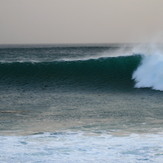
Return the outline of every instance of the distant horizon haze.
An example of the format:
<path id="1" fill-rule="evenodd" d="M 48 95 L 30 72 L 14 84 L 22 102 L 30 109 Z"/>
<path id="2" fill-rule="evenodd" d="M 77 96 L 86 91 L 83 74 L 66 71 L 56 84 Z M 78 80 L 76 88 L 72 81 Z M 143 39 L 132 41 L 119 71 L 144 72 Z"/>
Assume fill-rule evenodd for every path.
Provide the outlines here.
<path id="1" fill-rule="evenodd" d="M 95 44 L 126 43 L 163 43 L 163 12 L 162 8 L 163 4 L 163 0 L 100 0 L 45 0 L 12 0 L 0 0 L 0 44 Z"/>

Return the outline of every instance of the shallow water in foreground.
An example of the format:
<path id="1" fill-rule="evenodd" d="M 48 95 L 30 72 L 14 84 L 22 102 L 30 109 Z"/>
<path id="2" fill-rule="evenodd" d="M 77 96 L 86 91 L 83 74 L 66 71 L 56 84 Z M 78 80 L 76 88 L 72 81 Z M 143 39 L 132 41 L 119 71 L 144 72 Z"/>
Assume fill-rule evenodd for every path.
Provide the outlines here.
<path id="1" fill-rule="evenodd" d="M 163 129 L 162 110 L 163 102 L 162 97 L 162 92 L 136 89 L 136 90 L 129 92 L 110 92 L 102 91 L 89 93 L 84 91 L 76 92 L 65 92 L 55 93 L 50 90 L 45 90 L 42 95 L 36 91 L 32 94 L 30 91 L 13 93 L 12 91 L 8 94 L 3 95 L 4 102 L 1 103 L 1 106 L 7 106 L 1 109 L 1 131 L 0 142 L 1 146 L 0 153 L 0 162 L 54 162 L 65 163 L 69 162 L 73 163 L 78 162 L 85 163 L 92 161 L 96 163 L 105 162 L 110 162 L 114 163 L 118 162 L 122 163 L 124 162 L 128 163 L 132 162 L 137 163 L 141 162 L 150 163 L 162 163 L 163 159 Z M 8 101 L 8 105 L 6 105 L 6 101 Z M 9 100 L 14 98 L 14 101 Z"/>

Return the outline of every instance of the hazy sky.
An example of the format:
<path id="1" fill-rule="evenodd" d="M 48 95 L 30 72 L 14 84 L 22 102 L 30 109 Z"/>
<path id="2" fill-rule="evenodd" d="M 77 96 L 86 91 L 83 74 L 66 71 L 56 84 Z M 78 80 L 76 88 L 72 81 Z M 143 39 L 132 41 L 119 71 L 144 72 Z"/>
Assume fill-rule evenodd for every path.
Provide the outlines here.
<path id="1" fill-rule="evenodd" d="M 163 42 L 163 38 L 161 38 L 163 31 L 163 0 L 0 0 L 0 44 L 7 43 L 56 43 L 107 43 L 140 42 L 144 42 L 158 39 Z"/>

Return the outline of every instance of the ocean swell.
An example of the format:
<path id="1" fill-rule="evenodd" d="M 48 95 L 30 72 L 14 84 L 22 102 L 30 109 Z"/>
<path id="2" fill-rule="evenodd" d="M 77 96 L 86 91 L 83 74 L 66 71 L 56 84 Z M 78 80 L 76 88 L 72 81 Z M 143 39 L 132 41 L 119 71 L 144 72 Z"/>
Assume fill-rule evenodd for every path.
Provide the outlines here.
<path id="1" fill-rule="evenodd" d="M 130 55 L 132 56 L 127 56 L 111 57 L 94 59 L 70 61 L 64 61 L 40 62 L 32 63 L 34 62 L 22 62 L 0 63 L 0 84 L 11 84 L 17 83 L 18 86 L 21 83 L 28 83 L 32 85 L 34 83 L 40 83 L 53 84 L 57 82 L 57 84 L 67 85 L 71 84 L 80 85 L 94 85 L 103 86 L 101 85 L 109 86 L 110 84 L 126 86 L 133 85 L 132 75 L 135 69 L 137 68 L 141 61 L 141 55 Z"/>

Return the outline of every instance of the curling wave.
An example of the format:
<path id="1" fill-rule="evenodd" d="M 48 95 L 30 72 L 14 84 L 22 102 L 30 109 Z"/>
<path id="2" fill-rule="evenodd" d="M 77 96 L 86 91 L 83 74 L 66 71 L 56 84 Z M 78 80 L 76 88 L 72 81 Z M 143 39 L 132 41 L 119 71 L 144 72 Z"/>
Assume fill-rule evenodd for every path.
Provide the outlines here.
<path id="1" fill-rule="evenodd" d="M 82 59 L 57 60 L 53 61 L 43 62 L 35 62 L 31 61 L 27 62 L 0 62 L 0 84 L 3 85 L 31 85 L 35 84 L 36 85 L 59 86 L 79 86 L 104 87 L 119 87 L 124 88 L 128 87 L 133 88 L 133 87 L 140 88 L 151 88 L 155 90 L 163 91 L 163 57 L 161 53 L 153 54 L 146 55 L 140 54 L 111 57 L 102 57 Z"/>

